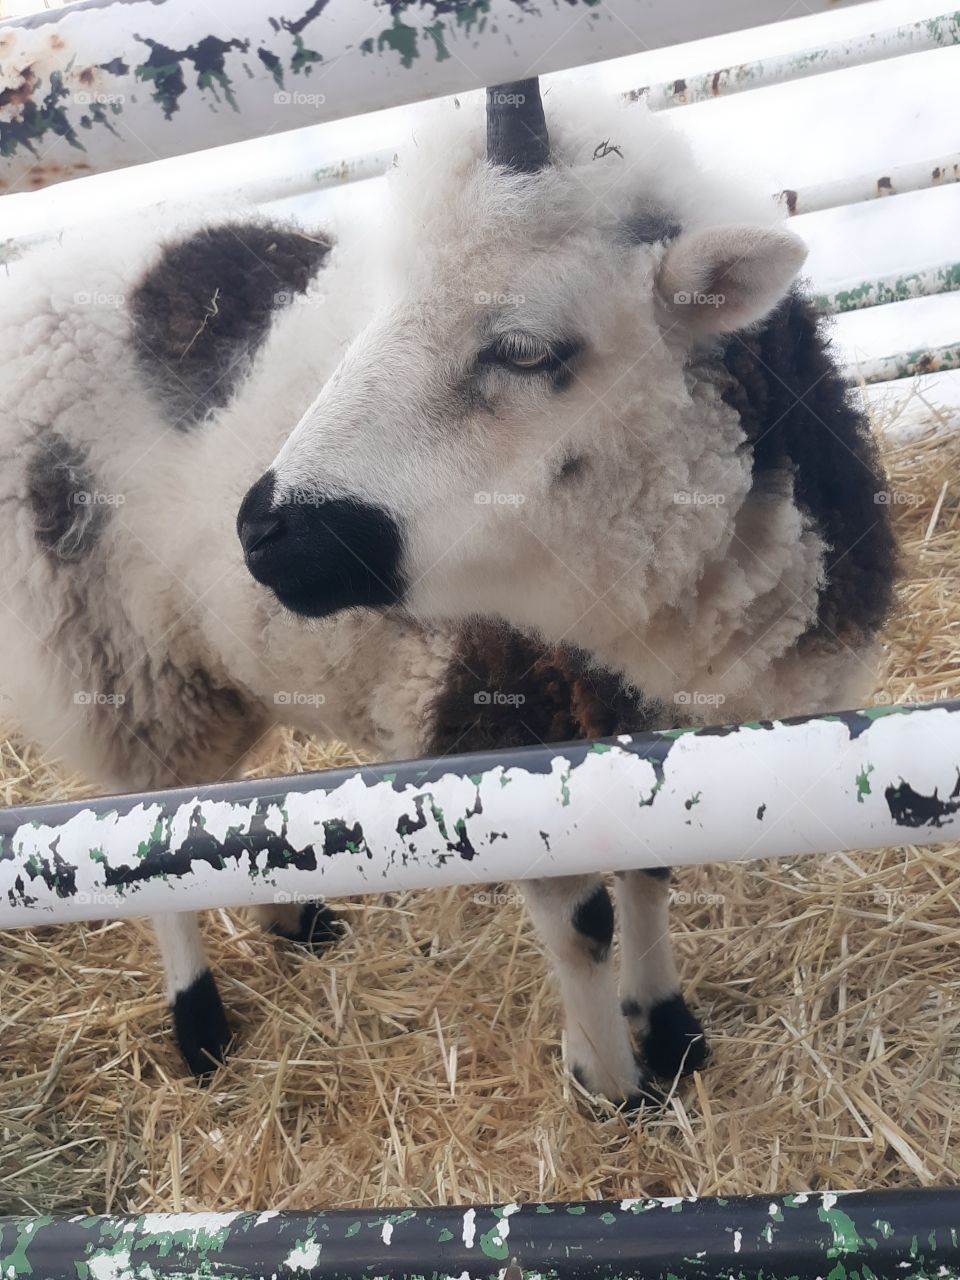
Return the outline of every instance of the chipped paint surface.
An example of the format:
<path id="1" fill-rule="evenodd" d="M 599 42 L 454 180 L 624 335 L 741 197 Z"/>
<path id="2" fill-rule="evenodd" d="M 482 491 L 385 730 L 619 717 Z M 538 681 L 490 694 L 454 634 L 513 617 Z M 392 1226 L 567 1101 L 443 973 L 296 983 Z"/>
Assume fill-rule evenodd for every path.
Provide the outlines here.
<path id="1" fill-rule="evenodd" d="M 789 215 L 807 214 L 845 205 L 925 190 L 932 187 L 949 185 L 960 181 L 960 152 L 947 155 L 908 163 L 889 170 L 883 174 L 870 173 L 843 177 L 797 189 L 784 189 L 775 197 Z"/>
<path id="2" fill-rule="evenodd" d="M 373 1276 L 403 1280 L 534 1280 L 686 1280 L 900 1280 L 960 1280 L 960 1250 L 955 1223 L 960 1215 L 960 1190 L 903 1190 L 874 1193 L 805 1193 L 776 1197 L 630 1199 L 606 1202 L 316 1212 L 150 1215 L 132 1218 L 0 1218 L 0 1277 L 6 1280 L 169 1280 L 270 1277 L 274 1280 L 350 1280 Z"/>
<path id="3" fill-rule="evenodd" d="M 512 78 L 536 59 L 542 72 L 617 55 L 644 47 L 638 34 L 629 49 L 630 30 L 616 10 L 629 11 L 631 0 L 434 0 L 243 0 L 211 5 L 199 0 L 99 0 L 46 15 L 0 23 L 0 192 L 37 189 L 82 173 L 99 172 L 463 90 Z"/>
<path id="4" fill-rule="evenodd" d="M 582 742 L 254 781 L 0 811 L 0 927 L 307 898 L 578 873 L 594 848 L 604 848 L 605 871 L 642 867 L 645 849 L 656 849 L 658 859 L 679 864 L 743 857 L 747 843 L 753 857 L 942 840 L 960 826 L 960 702 L 907 707 L 893 705 L 795 720 L 627 735 L 600 745 Z"/>
<path id="5" fill-rule="evenodd" d="M 917 298 L 960 290 L 960 263 L 951 263 L 918 271 L 889 276 L 871 281 L 862 281 L 842 285 L 828 294 L 818 295 L 814 298 L 814 304 L 823 314 L 835 314 Z"/>
<path id="6" fill-rule="evenodd" d="M 924 349 L 863 361 L 851 367 L 850 373 L 868 384 L 910 378 L 920 375 L 960 369 L 960 345 L 951 345 L 946 347 Z"/>
<path id="7" fill-rule="evenodd" d="M 948 47 L 960 42 L 960 12 L 954 11 L 925 20 L 820 47 L 739 64 L 694 76 L 636 89 L 627 96 L 633 101 L 645 100 L 652 109 L 662 109 L 708 101 L 733 94 L 912 53 Z"/>

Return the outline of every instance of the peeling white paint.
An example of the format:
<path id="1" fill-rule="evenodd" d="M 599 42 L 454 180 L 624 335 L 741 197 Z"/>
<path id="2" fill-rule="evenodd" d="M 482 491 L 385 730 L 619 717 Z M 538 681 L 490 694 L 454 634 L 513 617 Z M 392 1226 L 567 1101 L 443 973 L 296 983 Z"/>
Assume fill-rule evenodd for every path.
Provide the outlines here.
<path id="1" fill-rule="evenodd" d="M 318 1265 L 321 1249 L 320 1243 L 316 1241 L 309 1241 L 305 1244 L 296 1246 L 287 1257 L 285 1264 L 290 1270 L 311 1270 Z"/>
<path id="2" fill-rule="evenodd" d="M 475 1237 L 475 1227 L 476 1213 L 475 1209 L 471 1208 L 465 1212 L 463 1220 L 463 1243 L 466 1248 L 471 1249 L 474 1247 Z"/>
<path id="3" fill-rule="evenodd" d="M 381 1232 L 381 1238 L 384 1245 L 388 1247 L 391 1243 L 393 1232 L 393 1224 L 388 1221 L 383 1224 Z"/>
<path id="4" fill-rule="evenodd" d="M 63 921 L 273 901 L 279 893 L 344 896 L 384 889 L 424 888 L 457 883 L 488 883 L 518 878 L 517 849 L 538 850 L 538 875 L 572 875 L 585 869 L 581 815 L 589 810 L 596 841 L 605 850 L 604 870 L 636 868 L 638 844 L 657 849 L 664 860 L 678 864 L 743 857 L 743 829 L 761 803 L 791 813 L 791 821 L 765 825 L 750 851 L 756 857 L 897 844 L 905 833 L 893 821 L 881 787 L 852 803 L 847 761 L 851 730 L 845 721 L 817 718 L 796 724 L 778 724 L 762 735 L 745 728 L 723 736 L 687 734 L 671 740 L 660 787 L 652 763 L 625 743 L 601 752 L 559 749 L 537 759 L 542 772 L 516 765 L 492 767 L 477 782 L 450 772 L 425 785 L 368 782 L 358 774 L 346 775 L 335 787 L 266 796 L 269 829 L 280 831 L 287 813 L 286 836 L 296 853 L 324 843 L 325 822 L 360 823 L 371 857 L 359 859 L 350 853 L 321 857 L 315 870 L 268 869 L 266 852 L 213 866 L 197 858 L 182 876 L 158 872 L 121 890 L 107 884 L 107 869 L 136 863 L 136 850 L 156 838 L 174 854 L 182 850 L 196 811 L 210 834 L 221 840 L 232 830 L 250 833 L 258 801 L 187 798 L 163 818 L 160 803 L 138 804 L 128 813 L 74 806 L 62 823 L 34 825 L 26 811 L 8 810 L 6 821 L 20 823 L 10 835 L 13 858 L 0 861 L 0 928 L 35 924 L 38 919 Z M 956 778 L 950 760 L 960 757 L 960 713 L 940 707 L 882 716 L 861 728 L 859 744 L 884 776 L 903 776 L 921 794 L 948 794 Z M 61 897 L 33 872 L 37 863 L 50 867 L 54 841 L 61 859 L 75 871 L 76 891 Z M 476 854 L 473 858 L 450 857 L 446 830 L 467 813 L 466 830 Z M 422 807 L 427 826 L 417 832 L 415 854 L 397 828 L 428 792 L 433 802 Z M 910 831 L 914 844 L 946 839 L 948 824 Z M 704 822 L 690 825 L 685 805 L 692 788 L 702 793 L 698 811 Z M 810 802 L 799 810 L 791 796 L 802 791 Z M 637 798 L 656 791 L 656 802 L 638 807 Z M 676 1196 L 655 1202 L 669 1209 L 682 1201 Z"/>
<path id="5" fill-rule="evenodd" d="M 734 1231 L 733 1244 L 734 1253 L 739 1253 L 741 1249 L 742 1237 L 742 1233 L 740 1229 Z"/>

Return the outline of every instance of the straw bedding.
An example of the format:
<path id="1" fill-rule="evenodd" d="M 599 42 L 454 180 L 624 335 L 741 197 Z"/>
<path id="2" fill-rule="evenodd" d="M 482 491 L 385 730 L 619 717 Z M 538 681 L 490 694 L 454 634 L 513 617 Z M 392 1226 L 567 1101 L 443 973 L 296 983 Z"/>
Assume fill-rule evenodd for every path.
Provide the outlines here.
<path id="1" fill-rule="evenodd" d="M 0 935 L 0 1213 L 280 1208 L 659 1194 L 763 1193 L 775 1190 L 955 1183 L 960 1175 L 960 858 L 953 846 L 686 869 L 677 874 L 674 926 L 686 992 L 706 1020 L 715 1053 L 705 1073 L 677 1087 L 664 1108 L 632 1123 L 608 1107 L 591 1107 L 561 1070 L 557 998 L 522 908 L 509 888 L 400 894 L 345 904 L 350 936 L 324 959 L 305 956 L 226 910 L 207 917 L 209 949 L 239 1037 L 232 1059 L 206 1090 L 187 1078 L 172 1042 L 149 927 L 138 921 L 49 928 Z M 925 435 L 886 447 L 905 562 L 898 615 L 889 631 L 877 696 L 895 701 L 959 694 L 960 433 L 935 414 Z M 84 788 L 11 735 L 0 746 L 0 801 L 7 804 L 82 794 Z M 256 773 L 288 771 L 350 762 L 351 752 L 285 732 L 256 760 Z"/>

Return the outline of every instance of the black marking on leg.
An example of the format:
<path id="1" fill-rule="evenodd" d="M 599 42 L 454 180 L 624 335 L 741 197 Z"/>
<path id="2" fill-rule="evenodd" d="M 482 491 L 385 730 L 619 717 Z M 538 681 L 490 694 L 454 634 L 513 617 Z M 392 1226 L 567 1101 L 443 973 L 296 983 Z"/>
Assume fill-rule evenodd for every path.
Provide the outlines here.
<path id="1" fill-rule="evenodd" d="M 709 1050 L 701 1023 L 689 1009 L 681 993 L 652 1006 L 649 1015 L 649 1030 L 644 1040 L 644 1054 L 648 1067 L 659 1078 L 673 1079 L 679 1071 L 684 1075 L 703 1068 L 709 1056 Z"/>
<path id="2" fill-rule="evenodd" d="M 578 904 L 573 913 L 572 920 L 573 927 L 587 938 L 590 957 L 599 964 L 607 958 L 613 938 L 614 918 L 612 902 L 608 891 L 604 885 L 600 885 L 589 897 Z"/>
<path id="3" fill-rule="evenodd" d="M 623 1111 L 628 1114 L 636 1113 L 644 1107 L 661 1107 L 664 1102 L 664 1097 L 654 1081 L 641 1068 L 636 1088 L 624 1098 L 620 1106 Z"/>
<path id="4" fill-rule="evenodd" d="M 332 241 L 324 235 L 309 235 L 293 227 L 265 220 L 229 223 L 203 229 L 177 243 L 168 245 L 130 297 L 136 361 L 176 428 L 186 430 L 202 420 L 207 413 L 228 403 L 269 331 L 273 316 L 305 292 L 330 251 Z"/>
<path id="5" fill-rule="evenodd" d="M 26 465 L 27 498 L 33 515 L 35 539 L 53 561 L 67 564 L 81 561 L 96 544 L 107 517 L 108 507 L 100 500 L 88 462 L 87 450 L 50 429 L 45 432 Z"/>
<path id="6" fill-rule="evenodd" d="M 665 867 L 649 868 L 642 868 L 643 873 L 653 879 L 662 881 L 669 880 L 671 873 L 671 868 L 666 866 Z"/>
<path id="7" fill-rule="evenodd" d="M 270 931 L 306 947 L 316 953 L 322 952 L 335 942 L 339 941 L 345 932 L 342 917 L 322 902 L 307 902 L 301 909 L 298 925 L 295 931 L 287 932 L 274 925 Z"/>
<path id="8" fill-rule="evenodd" d="M 172 1004 L 172 1010 L 176 1040 L 183 1056 L 194 1075 L 203 1078 L 212 1074 L 223 1061 L 232 1036 L 214 978 L 208 969 L 204 969 L 190 986 L 177 994 Z"/>

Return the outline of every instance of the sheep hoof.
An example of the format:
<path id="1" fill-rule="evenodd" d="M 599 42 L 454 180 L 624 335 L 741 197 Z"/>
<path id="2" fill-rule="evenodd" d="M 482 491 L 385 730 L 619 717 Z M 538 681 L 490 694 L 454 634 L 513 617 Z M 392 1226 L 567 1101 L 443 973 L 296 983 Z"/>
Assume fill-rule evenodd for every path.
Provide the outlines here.
<path id="1" fill-rule="evenodd" d="M 709 1049 L 701 1022 L 689 1009 L 682 995 L 679 993 L 651 1007 L 649 1014 L 649 1027 L 643 1042 L 644 1059 L 652 1073 L 662 1079 L 674 1079 L 678 1074 L 687 1075 L 704 1067 L 709 1057 Z"/>
<path id="2" fill-rule="evenodd" d="M 616 1104 L 625 1115 L 634 1115 L 644 1109 L 659 1108 L 663 1106 L 664 1098 L 654 1082 L 642 1071 L 637 1088 Z"/>
<path id="3" fill-rule="evenodd" d="M 329 945 L 341 939 L 344 933 L 344 926 L 342 918 L 322 901 L 304 903 L 296 927 L 292 930 L 277 930 L 280 935 L 317 953 L 324 951 Z"/>
<path id="4" fill-rule="evenodd" d="M 583 1069 L 575 1064 L 572 1068 L 572 1075 L 581 1086 L 598 1102 L 602 1099 L 627 1115 L 634 1115 L 644 1107 L 649 1108 L 662 1106 L 663 1098 L 644 1070 L 642 1065 L 638 1060 L 636 1082 L 625 1095 L 611 1097 L 604 1091 L 595 1090 L 591 1086 Z M 597 1115 L 601 1114 L 600 1107 L 596 1106 Z"/>
<path id="5" fill-rule="evenodd" d="M 208 969 L 204 969 L 189 987 L 177 993 L 172 1005 L 175 1036 L 179 1048 L 192 1073 L 203 1083 L 207 1083 L 218 1067 L 223 1064 L 232 1035 L 214 978 Z"/>

